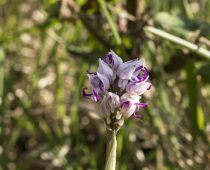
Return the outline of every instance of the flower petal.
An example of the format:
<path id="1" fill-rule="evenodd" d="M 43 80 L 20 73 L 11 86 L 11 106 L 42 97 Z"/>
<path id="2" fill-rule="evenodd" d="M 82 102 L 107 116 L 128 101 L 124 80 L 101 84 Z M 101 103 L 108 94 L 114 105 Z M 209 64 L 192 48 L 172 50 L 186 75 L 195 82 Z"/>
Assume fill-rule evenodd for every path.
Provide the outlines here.
<path id="1" fill-rule="evenodd" d="M 136 110 L 136 105 L 130 100 L 124 100 L 126 101 L 121 101 L 120 108 L 121 111 L 126 118 L 130 117 Z"/>
<path id="2" fill-rule="evenodd" d="M 138 102 L 140 103 L 135 103 L 135 105 L 139 106 L 141 108 L 145 108 L 149 105 L 146 103 Z"/>
<path id="3" fill-rule="evenodd" d="M 117 71 L 117 75 L 118 75 L 120 79 L 131 79 L 131 78 L 133 75 L 136 69 L 137 68 L 143 65 L 143 60 L 131 60 L 133 61 L 128 61 L 124 63 L 123 63 L 118 67 Z"/>
<path id="4" fill-rule="evenodd" d="M 110 111 L 108 107 L 107 98 L 108 97 L 104 96 L 100 104 L 99 108 L 99 112 L 101 115 L 101 116 L 105 118 L 106 117 L 110 115 Z"/>
<path id="5" fill-rule="evenodd" d="M 120 103 L 120 99 L 119 96 L 113 93 L 110 92 L 108 93 L 109 97 L 109 101 L 108 101 L 110 106 L 110 110 L 113 114 L 115 110 L 119 105 Z"/>
<path id="6" fill-rule="evenodd" d="M 119 68 L 117 67 L 123 63 L 123 62 L 121 58 L 113 51 L 111 51 L 105 56 L 104 61 L 104 62 L 108 64 L 111 68 L 115 69 Z"/>
<path id="7" fill-rule="evenodd" d="M 110 113 L 114 113 L 116 108 L 119 106 L 120 102 L 119 96 L 113 93 L 110 92 L 104 96 L 99 108 L 100 113 L 105 116 L 106 115 L 110 115 Z"/>
<path id="8" fill-rule="evenodd" d="M 97 72 L 104 75 L 111 81 L 111 80 L 114 81 L 113 78 L 113 72 L 111 68 L 102 60 L 99 58 L 99 66 Z"/>
<path id="9" fill-rule="evenodd" d="M 134 118 L 139 118 L 137 119 L 142 118 L 142 115 L 138 115 L 136 114 L 137 112 L 136 110 L 133 114 Z"/>
<path id="10" fill-rule="evenodd" d="M 98 94 L 101 90 L 101 92 L 105 92 L 110 86 L 109 80 L 108 79 L 105 75 L 98 73 L 93 73 L 87 72 L 87 75 L 90 80 L 93 87 L 96 91 Z"/>
<path id="11" fill-rule="evenodd" d="M 128 93 L 132 95 L 133 94 L 141 95 L 149 89 L 151 85 L 151 83 L 147 82 L 139 82 L 141 83 L 135 82 L 130 82 L 126 87 L 127 94 Z"/>
<path id="12" fill-rule="evenodd" d="M 139 101 L 141 98 L 142 97 L 136 94 L 132 94 L 132 95 L 128 93 L 124 93 L 121 97 L 120 99 L 122 100 L 126 100 L 127 99 L 132 100 L 133 103 L 139 103 Z"/>
<path id="13" fill-rule="evenodd" d="M 121 88 L 122 91 L 125 89 L 128 83 L 128 80 L 123 80 L 119 79 L 118 82 L 118 87 Z"/>
<path id="14" fill-rule="evenodd" d="M 104 91 L 109 89 L 110 85 L 110 81 L 109 80 L 105 75 L 98 73 L 97 74 L 97 75 L 101 82 L 99 84 L 100 89 L 103 89 Z"/>

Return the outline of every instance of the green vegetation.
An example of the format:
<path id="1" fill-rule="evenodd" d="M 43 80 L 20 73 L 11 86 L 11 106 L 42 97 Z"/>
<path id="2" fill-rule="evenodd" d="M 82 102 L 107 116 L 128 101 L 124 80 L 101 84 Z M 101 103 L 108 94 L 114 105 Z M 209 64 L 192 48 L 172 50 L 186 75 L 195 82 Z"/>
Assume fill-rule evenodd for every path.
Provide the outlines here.
<path id="1" fill-rule="evenodd" d="M 143 57 L 150 71 L 152 87 L 143 98 L 149 103 L 148 108 L 141 111 L 142 118 L 129 118 L 117 136 L 117 170 L 142 170 L 205 169 L 210 168 L 210 36 L 210 0 L 204 0 L 112 0 L 27 0 L 0 0 L 0 170 L 35 170 L 39 169 L 50 170 L 60 169 L 65 170 L 100 170 L 104 168 L 106 154 L 105 127 L 103 122 L 98 115 L 97 106 L 81 96 L 81 90 L 83 86 L 88 85 L 86 81 L 86 69 L 95 70 L 98 58 L 105 55 L 111 48 L 125 60 Z"/>

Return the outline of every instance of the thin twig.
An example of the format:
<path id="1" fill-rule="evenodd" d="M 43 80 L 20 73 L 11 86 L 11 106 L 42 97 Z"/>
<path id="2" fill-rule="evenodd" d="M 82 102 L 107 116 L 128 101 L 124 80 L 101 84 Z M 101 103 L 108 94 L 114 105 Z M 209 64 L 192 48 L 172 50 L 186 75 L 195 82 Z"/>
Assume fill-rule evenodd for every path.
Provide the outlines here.
<path id="1" fill-rule="evenodd" d="M 151 26 L 148 26 L 143 29 L 147 32 L 149 32 L 163 38 L 171 41 L 183 47 L 185 47 L 194 52 L 195 52 L 201 56 L 205 57 L 206 59 L 210 59 L 210 51 L 207 50 L 201 47 L 200 47 L 197 45 L 183 39 L 171 34 L 159 29 L 155 28 Z"/>

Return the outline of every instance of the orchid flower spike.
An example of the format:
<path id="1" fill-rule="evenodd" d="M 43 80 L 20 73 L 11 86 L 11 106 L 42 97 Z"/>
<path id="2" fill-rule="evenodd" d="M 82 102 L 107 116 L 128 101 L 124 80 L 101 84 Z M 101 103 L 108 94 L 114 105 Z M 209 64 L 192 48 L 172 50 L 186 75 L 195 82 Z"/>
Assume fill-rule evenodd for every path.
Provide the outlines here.
<path id="1" fill-rule="evenodd" d="M 110 51 L 103 59 L 99 58 L 99 66 L 96 72 L 90 73 L 92 72 L 87 71 L 87 76 L 91 83 L 91 89 L 89 90 L 85 87 L 82 91 L 83 96 L 89 98 L 95 102 L 99 103 L 99 111 L 100 115 L 105 121 L 108 129 L 117 131 L 122 125 L 125 119 L 129 118 L 130 116 L 139 117 L 135 114 L 141 109 L 147 107 L 147 103 L 140 102 L 142 95 L 151 88 L 151 83 L 148 81 L 149 77 L 149 73 L 147 69 L 144 64 L 144 60 L 141 59 L 131 60 L 123 63 L 123 61 L 114 51 Z"/>

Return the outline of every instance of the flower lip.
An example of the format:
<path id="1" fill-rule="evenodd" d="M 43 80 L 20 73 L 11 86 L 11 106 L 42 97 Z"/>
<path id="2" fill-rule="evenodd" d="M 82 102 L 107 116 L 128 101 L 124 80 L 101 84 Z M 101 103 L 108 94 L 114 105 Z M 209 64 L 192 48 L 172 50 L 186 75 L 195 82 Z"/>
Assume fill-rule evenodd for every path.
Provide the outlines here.
<path id="1" fill-rule="evenodd" d="M 130 106 L 130 102 L 128 101 L 126 101 L 121 104 L 121 108 L 125 108 L 126 109 Z"/>
<path id="2" fill-rule="evenodd" d="M 149 76 L 149 72 L 147 68 L 145 67 L 144 67 L 140 70 L 142 70 L 143 74 L 139 76 L 138 77 L 139 81 L 143 81 L 147 80 Z"/>
<path id="3" fill-rule="evenodd" d="M 149 78 L 149 72 L 147 68 L 142 66 L 139 66 L 139 68 L 138 66 L 134 72 L 134 75 L 137 74 L 135 75 L 137 76 L 133 76 L 133 80 L 137 80 L 135 82 L 137 83 L 145 81 Z M 143 74 L 140 74 L 141 73 Z"/>
<path id="4" fill-rule="evenodd" d="M 134 72 L 134 73 L 142 69 L 143 67 L 144 66 L 140 66 L 136 68 Z"/>
<path id="5" fill-rule="evenodd" d="M 137 112 L 137 111 L 133 113 L 133 116 L 136 118 L 142 118 L 142 115 L 138 115 L 136 114 Z"/>
<path id="6" fill-rule="evenodd" d="M 82 94 L 85 98 L 86 97 L 92 96 L 92 93 L 86 93 L 87 88 L 85 87 L 84 89 L 83 87 Z"/>
<path id="7" fill-rule="evenodd" d="M 83 88 L 82 93 L 82 94 L 84 97 L 88 97 L 92 99 L 96 102 L 100 101 L 99 100 L 99 97 L 95 90 L 92 91 L 92 93 L 86 93 L 87 88 Z"/>
<path id="8" fill-rule="evenodd" d="M 139 106 L 141 108 L 145 108 L 149 105 L 147 103 L 143 103 L 139 102 L 141 103 L 135 103 L 135 105 Z"/>
<path id="9" fill-rule="evenodd" d="M 120 108 L 120 110 L 126 118 L 130 117 L 136 110 L 138 106 L 136 105 L 135 104 L 132 100 L 128 98 L 129 99 L 121 99 L 125 101 L 121 101 Z"/>

